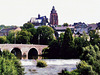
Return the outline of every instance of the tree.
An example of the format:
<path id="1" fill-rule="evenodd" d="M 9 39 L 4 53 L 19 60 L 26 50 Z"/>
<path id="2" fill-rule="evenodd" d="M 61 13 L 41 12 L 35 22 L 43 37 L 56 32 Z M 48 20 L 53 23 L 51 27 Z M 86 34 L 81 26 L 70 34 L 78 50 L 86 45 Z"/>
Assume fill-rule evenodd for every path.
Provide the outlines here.
<path id="1" fill-rule="evenodd" d="M 83 33 L 83 37 L 85 41 L 88 40 L 88 36 L 85 32 L 84 30 Z"/>
<path id="2" fill-rule="evenodd" d="M 94 71 L 98 73 L 98 75 L 100 74 L 100 60 L 95 60 L 97 61 L 94 61 L 93 67 Z"/>
<path id="3" fill-rule="evenodd" d="M 14 54 L 11 53 L 7 50 L 3 50 L 2 54 L 0 56 L 0 75 L 24 75 L 24 68 L 22 68 L 21 64 L 17 58 L 16 58 Z"/>
<path id="4" fill-rule="evenodd" d="M 66 70 L 62 70 L 62 75 L 98 75 L 93 69 L 93 67 L 84 61 L 81 61 L 76 67 L 78 68 L 70 72 Z"/>
<path id="5" fill-rule="evenodd" d="M 74 39 L 73 41 L 72 33 L 70 28 L 67 28 L 65 32 L 63 42 L 62 47 L 63 45 L 64 49 L 69 48 L 73 48 L 74 44 Z"/>
<path id="6" fill-rule="evenodd" d="M 7 41 L 8 39 L 9 43 L 13 43 L 12 44 L 16 43 L 17 36 L 20 31 L 17 31 L 11 30 L 10 29 L 9 34 L 7 37 Z"/>
<path id="7" fill-rule="evenodd" d="M 74 51 L 73 53 L 74 43 L 74 41 L 72 35 L 71 29 L 69 28 L 67 28 L 65 32 L 63 41 L 62 46 L 63 51 L 62 52 L 64 53 L 62 53 L 65 57 L 67 52 L 67 55 L 68 53 L 67 57 L 73 56 Z"/>
<path id="8" fill-rule="evenodd" d="M 59 42 L 62 47 L 62 43 L 64 38 L 64 33 L 61 33 L 59 38 L 58 39 Z"/>
<path id="9" fill-rule="evenodd" d="M 90 31 L 89 35 L 90 37 L 90 43 L 93 45 L 98 44 L 99 36 L 97 32 L 96 34 L 96 30 L 92 30 L 94 31 Z"/>
<path id="10" fill-rule="evenodd" d="M 30 28 L 26 30 L 32 34 L 31 40 L 30 38 L 30 43 L 35 44 L 33 43 L 37 44 L 38 43 L 37 30 L 34 28 Z"/>
<path id="11" fill-rule="evenodd" d="M 60 54 L 60 45 L 58 41 L 59 40 L 54 40 L 49 44 L 49 48 L 48 55 L 50 58 L 59 58 Z"/>
<path id="12" fill-rule="evenodd" d="M 83 60 L 84 60 L 91 65 L 92 63 L 93 65 L 95 58 L 96 60 L 96 53 L 94 47 L 95 46 L 90 45 L 86 47 L 83 47 L 83 52 L 80 59 Z"/>
<path id="13" fill-rule="evenodd" d="M 23 25 L 24 26 L 20 28 L 24 29 L 34 28 L 34 25 L 31 23 L 26 23 Z"/>
<path id="14" fill-rule="evenodd" d="M 84 61 L 81 61 L 77 66 L 77 68 L 80 73 L 80 75 L 87 75 L 85 74 L 90 75 L 95 75 L 98 74 L 94 71 L 93 70 L 92 66 L 91 65 L 87 65 L 89 64 Z"/>
<path id="15" fill-rule="evenodd" d="M 82 53 L 82 51 L 83 53 L 82 48 L 84 44 L 84 39 L 81 37 L 76 37 L 74 40 L 75 44 L 75 48 L 77 57 L 79 58 L 79 57 Z"/>
<path id="16" fill-rule="evenodd" d="M 30 43 L 30 39 L 32 36 L 32 34 L 26 30 L 23 30 L 19 32 L 16 38 L 16 43 L 21 44 L 19 43 L 26 44 Z"/>
<path id="17" fill-rule="evenodd" d="M 6 36 L 0 36 L 0 44 L 3 44 L 7 42 L 7 40 Z"/>
<path id="18" fill-rule="evenodd" d="M 37 28 L 38 39 L 38 43 L 41 44 L 49 44 L 54 38 L 53 33 L 54 35 L 54 30 L 50 27 L 46 26 L 42 26 Z"/>
<path id="19" fill-rule="evenodd" d="M 68 26 L 68 23 L 64 23 L 63 26 Z"/>

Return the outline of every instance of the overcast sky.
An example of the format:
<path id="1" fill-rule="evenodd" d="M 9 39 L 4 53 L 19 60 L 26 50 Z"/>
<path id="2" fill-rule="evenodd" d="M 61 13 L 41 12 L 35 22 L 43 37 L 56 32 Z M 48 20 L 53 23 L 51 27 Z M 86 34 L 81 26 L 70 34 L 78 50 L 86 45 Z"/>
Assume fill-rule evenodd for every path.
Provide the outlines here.
<path id="1" fill-rule="evenodd" d="M 69 24 L 73 24 L 74 22 L 78 22 L 82 21 L 80 22 L 91 23 L 95 23 L 100 22 L 100 0 L 0 0 L 0 26 L 1 24 L 8 25 L 15 25 L 20 26 L 24 24 L 25 23 L 30 20 L 31 17 L 37 17 L 39 13 L 42 16 L 48 16 L 46 17 L 50 18 L 50 12 L 52 8 L 52 6 L 55 6 L 56 11 L 57 10 L 59 22 L 59 25 L 64 23 L 67 22 Z"/>

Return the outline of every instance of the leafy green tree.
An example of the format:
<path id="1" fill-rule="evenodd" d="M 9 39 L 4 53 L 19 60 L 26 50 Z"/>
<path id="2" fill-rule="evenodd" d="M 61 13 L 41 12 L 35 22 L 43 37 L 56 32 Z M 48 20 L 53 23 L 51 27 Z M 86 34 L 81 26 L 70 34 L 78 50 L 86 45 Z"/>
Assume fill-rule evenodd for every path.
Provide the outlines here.
<path id="1" fill-rule="evenodd" d="M 42 52 L 42 56 L 46 56 L 47 57 L 48 56 L 49 48 L 50 47 L 47 47 L 43 49 Z"/>
<path id="2" fill-rule="evenodd" d="M 0 29 L 5 28 L 5 25 L 0 25 Z"/>
<path id="3" fill-rule="evenodd" d="M 24 75 L 24 70 L 21 65 L 21 64 L 17 58 L 16 58 L 14 54 L 11 53 L 7 50 L 3 50 L 3 51 L 0 58 L 0 75 Z"/>
<path id="4" fill-rule="evenodd" d="M 100 74 L 100 70 L 99 66 L 100 68 L 99 62 L 100 64 L 100 53 L 99 48 L 96 44 L 95 46 L 89 45 L 91 46 L 83 47 L 83 52 L 81 58 L 81 60 L 85 60 L 88 64 L 92 66 L 94 71 L 99 75 Z"/>
<path id="5" fill-rule="evenodd" d="M 64 33 L 61 33 L 59 38 L 58 39 L 59 42 L 62 47 L 62 43 L 64 38 Z"/>
<path id="6" fill-rule="evenodd" d="M 70 72 L 65 70 L 62 72 L 62 75 L 100 75 L 94 71 L 93 67 L 84 61 L 82 61 L 77 65 L 77 69 L 74 70 Z"/>
<path id="7" fill-rule="evenodd" d="M 71 29 L 69 28 L 67 28 L 64 35 L 63 44 L 62 44 L 64 48 L 73 48 L 74 46 L 74 41 L 72 35 Z"/>
<path id="8" fill-rule="evenodd" d="M 49 44 L 49 48 L 48 55 L 50 58 L 59 58 L 60 54 L 60 45 L 58 41 L 59 40 L 54 40 Z"/>
<path id="9" fill-rule="evenodd" d="M 85 74 L 90 75 L 94 75 L 98 74 L 94 71 L 93 70 L 92 66 L 87 64 L 85 61 L 81 61 L 77 66 L 78 71 L 79 69 L 80 75 L 87 75 Z"/>
<path id="10" fill-rule="evenodd" d="M 46 26 L 42 26 L 37 28 L 38 39 L 38 43 L 41 44 L 49 44 L 53 39 L 54 41 L 54 37 L 53 33 L 54 35 L 54 30 L 50 27 Z"/>
<path id="11" fill-rule="evenodd" d="M 26 44 L 30 43 L 30 39 L 32 36 L 32 34 L 26 30 L 23 30 L 19 32 L 16 38 L 16 43 L 21 44 L 19 43 Z"/>
<path id="12" fill-rule="evenodd" d="M 84 39 L 82 37 L 78 37 L 74 39 L 75 44 L 75 48 L 77 56 L 78 58 L 82 53 L 83 52 L 82 49 L 84 43 Z"/>
<path id="13" fill-rule="evenodd" d="M 93 64 L 92 67 L 93 65 L 93 70 L 98 73 L 98 75 L 100 74 L 100 60 L 96 60 L 96 62 L 95 60 Z"/>
<path id="14" fill-rule="evenodd" d="M 6 36 L 0 36 L 0 44 L 3 44 L 7 42 L 7 40 Z"/>
<path id="15" fill-rule="evenodd" d="M 90 65 L 93 64 L 96 58 L 96 53 L 93 46 L 91 44 L 90 46 L 84 47 L 83 48 L 83 54 L 82 52 L 81 60 L 84 60 L 90 64 Z"/>
<path id="16" fill-rule="evenodd" d="M 76 53 L 78 57 L 79 58 L 83 51 L 82 47 L 85 47 L 90 45 L 90 42 L 88 41 L 87 40 L 85 37 L 77 37 L 74 39 L 75 45 L 75 47 Z"/>
<path id="17" fill-rule="evenodd" d="M 92 30 L 94 31 L 90 31 L 89 35 L 90 37 L 90 43 L 93 45 L 98 44 L 99 36 L 97 32 L 96 34 L 96 30 Z"/>
<path id="18" fill-rule="evenodd" d="M 83 33 L 83 37 L 85 41 L 88 40 L 88 36 L 85 32 L 84 30 Z"/>
<path id="19" fill-rule="evenodd" d="M 100 54 L 99 47 L 97 45 L 93 46 L 94 45 L 88 45 L 90 46 L 83 47 L 83 54 L 82 52 L 81 59 L 82 61 L 77 65 L 77 69 L 71 72 L 65 71 L 63 71 L 64 75 L 99 75 L 100 73 Z"/>
<path id="20" fill-rule="evenodd" d="M 35 44 L 33 43 L 37 44 L 38 42 L 37 30 L 34 28 L 30 28 L 26 30 L 32 34 L 31 40 L 30 38 L 30 43 Z"/>
<path id="21" fill-rule="evenodd" d="M 62 50 L 62 54 L 65 58 L 66 54 L 68 58 L 73 56 L 74 55 L 75 55 L 73 51 L 74 51 L 74 41 L 72 35 L 71 29 L 69 28 L 67 28 L 65 32 L 63 41 L 62 46 L 63 52 Z"/>
<path id="22" fill-rule="evenodd" d="M 15 33 L 14 30 L 10 30 L 12 31 L 9 31 L 9 36 L 8 34 L 7 38 L 9 41 L 9 43 L 14 43 L 14 39 L 15 41 L 14 37 Z"/>
<path id="23" fill-rule="evenodd" d="M 34 25 L 31 23 L 26 23 L 23 25 L 24 26 L 20 28 L 24 29 L 34 28 Z"/>
<path id="24" fill-rule="evenodd" d="M 64 23 L 63 26 L 68 26 L 68 23 Z"/>
<path id="25" fill-rule="evenodd" d="M 12 44 L 16 43 L 17 36 L 20 31 L 17 31 L 11 30 L 10 29 L 9 34 L 7 37 L 7 41 L 8 39 L 9 43 L 13 43 Z"/>

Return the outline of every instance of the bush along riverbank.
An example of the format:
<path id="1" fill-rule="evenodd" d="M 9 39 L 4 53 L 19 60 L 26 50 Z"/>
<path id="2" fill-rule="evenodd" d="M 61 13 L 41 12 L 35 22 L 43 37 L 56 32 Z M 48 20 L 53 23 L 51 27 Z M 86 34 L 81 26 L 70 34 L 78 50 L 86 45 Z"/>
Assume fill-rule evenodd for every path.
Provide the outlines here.
<path id="1" fill-rule="evenodd" d="M 81 57 L 80 55 L 80 59 L 83 60 L 77 65 L 77 69 L 70 72 L 66 70 L 62 70 L 62 73 L 58 74 L 61 75 L 59 74 L 64 75 L 100 75 L 100 50 L 98 46 L 96 44 L 95 46 L 89 45 L 90 46 L 83 47 L 83 51 Z"/>
<path id="2" fill-rule="evenodd" d="M 47 63 L 46 62 L 42 60 L 38 60 L 37 63 L 38 64 L 35 66 L 39 67 L 46 67 L 47 65 Z"/>
<path id="3" fill-rule="evenodd" d="M 17 59 L 15 55 L 11 53 L 7 50 L 3 50 L 3 52 L 0 52 L 0 75 L 24 75 L 25 74 L 24 71 L 24 67 L 23 69 L 20 62 L 21 61 Z"/>

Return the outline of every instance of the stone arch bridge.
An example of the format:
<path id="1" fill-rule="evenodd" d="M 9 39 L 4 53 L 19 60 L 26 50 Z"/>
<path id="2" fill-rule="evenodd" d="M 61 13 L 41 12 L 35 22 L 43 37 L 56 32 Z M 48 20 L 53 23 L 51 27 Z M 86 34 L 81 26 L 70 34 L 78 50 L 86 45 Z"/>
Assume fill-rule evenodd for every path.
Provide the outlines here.
<path id="1" fill-rule="evenodd" d="M 25 57 L 25 59 L 31 59 L 34 57 L 32 56 L 37 56 L 42 54 L 42 50 L 47 47 L 49 46 L 47 45 L 42 45 L 28 44 L 0 44 L 0 47 L 1 51 L 6 50 L 8 50 L 16 56 L 21 59 L 23 58 L 21 57 Z"/>

